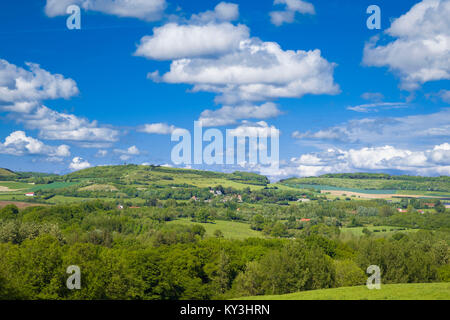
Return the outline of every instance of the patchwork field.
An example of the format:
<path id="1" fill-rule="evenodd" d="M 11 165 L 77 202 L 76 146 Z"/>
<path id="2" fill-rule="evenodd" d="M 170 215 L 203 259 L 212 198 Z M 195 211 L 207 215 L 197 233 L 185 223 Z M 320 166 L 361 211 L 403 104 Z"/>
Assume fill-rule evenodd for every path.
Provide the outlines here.
<path id="1" fill-rule="evenodd" d="M 395 284 L 381 285 L 381 290 L 369 290 L 366 286 L 350 287 L 307 291 L 296 293 L 283 295 L 244 297 L 239 300 L 450 300 L 450 283 L 428 283 L 426 284 Z"/>

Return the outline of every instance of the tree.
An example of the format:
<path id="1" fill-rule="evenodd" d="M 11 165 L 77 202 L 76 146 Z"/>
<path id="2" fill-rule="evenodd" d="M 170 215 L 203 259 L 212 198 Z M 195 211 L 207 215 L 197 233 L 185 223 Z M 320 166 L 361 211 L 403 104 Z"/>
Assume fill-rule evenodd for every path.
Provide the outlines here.
<path id="1" fill-rule="evenodd" d="M 17 206 L 13 204 L 9 204 L 4 207 L 4 208 L 0 210 L 0 219 L 4 219 L 7 220 L 12 219 L 16 219 L 19 212 L 19 210 Z"/>
<path id="2" fill-rule="evenodd" d="M 367 277 L 363 270 L 359 268 L 355 262 L 351 260 L 338 260 L 334 262 L 336 270 L 336 287 L 344 287 L 355 286 L 364 284 Z"/>
<path id="3" fill-rule="evenodd" d="M 213 235 L 218 238 L 223 238 L 224 236 L 222 231 L 218 229 L 216 230 L 215 230 Z"/>

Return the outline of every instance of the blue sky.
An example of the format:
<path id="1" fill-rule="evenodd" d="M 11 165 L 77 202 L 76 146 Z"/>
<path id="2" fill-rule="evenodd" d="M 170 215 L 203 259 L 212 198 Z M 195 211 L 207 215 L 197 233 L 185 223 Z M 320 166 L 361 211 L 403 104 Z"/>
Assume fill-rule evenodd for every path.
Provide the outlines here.
<path id="1" fill-rule="evenodd" d="M 144 0 L 129 1 L 91 0 L 30 1 L 19 0 L 0 2 L 0 166 L 14 170 L 64 173 L 90 166 L 129 163 L 171 164 L 171 132 L 176 128 L 192 129 L 194 120 L 203 120 L 207 127 L 224 129 L 276 127 L 280 132 L 280 163 L 270 168 L 245 166 L 234 168 L 200 166 L 212 170 L 248 170 L 260 172 L 276 179 L 292 176 L 307 176 L 333 172 L 365 171 L 430 175 L 448 175 L 450 171 L 450 47 L 450 0 L 397 1 L 315 0 L 208 1 Z M 71 3 L 81 6 L 81 30 L 68 30 L 66 9 Z M 381 30 L 369 30 L 366 25 L 368 5 L 377 4 L 381 10 Z"/>

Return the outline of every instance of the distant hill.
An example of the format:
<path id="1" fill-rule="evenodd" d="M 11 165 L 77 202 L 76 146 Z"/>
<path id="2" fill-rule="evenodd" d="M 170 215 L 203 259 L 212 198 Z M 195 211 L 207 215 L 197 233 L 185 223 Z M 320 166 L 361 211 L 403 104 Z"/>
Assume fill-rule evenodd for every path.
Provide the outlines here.
<path id="1" fill-rule="evenodd" d="M 246 186 L 267 186 L 270 182 L 267 177 L 253 173 L 244 172 L 224 173 L 187 169 L 182 169 L 158 166 L 128 165 L 120 166 L 105 166 L 89 168 L 68 174 L 62 178 L 66 180 L 90 180 L 97 183 L 113 183 L 125 185 L 142 185 L 155 184 L 163 186 L 186 187 L 193 186 L 202 187 L 222 185 L 224 187 L 235 187 L 242 188 Z"/>
<path id="2" fill-rule="evenodd" d="M 370 190 L 400 190 L 423 191 L 433 191 L 450 192 L 450 176 L 432 177 L 408 176 L 403 175 L 399 176 L 384 174 L 353 173 L 351 174 L 328 174 L 317 177 L 299 178 L 293 178 L 281 180 L 280 183 L 287 186 L 304 188 L 308 185 L 317 186 L 329 187 Z"/>
<path id="3" fill-rule="evenodd" d="M 8 169 L 2 168 L 0 168 L 0 178 L 3 177 L 13 177 L 18 175 L 12 171 Z"/>

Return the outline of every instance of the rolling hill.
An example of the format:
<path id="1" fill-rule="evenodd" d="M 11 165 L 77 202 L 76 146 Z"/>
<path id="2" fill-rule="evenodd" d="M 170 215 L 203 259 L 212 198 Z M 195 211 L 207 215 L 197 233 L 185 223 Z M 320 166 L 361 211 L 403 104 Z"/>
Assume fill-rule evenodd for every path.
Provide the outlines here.
<path id="1" fill-rule="evenodd" d="M 8 169 L 2 168 L 0 168 L 0 179 L 5 177 L 9 177 L 8 178 L 17 176 L 17 174 L 12 171 Z"/>
<path id="2" fill-rule="evenodd" d="M 246 172 L 222 173 L 217 172 L 174 168 L 158 166 L 127 165 L 121 166 L 106 166 L 90 168 L 75 172 L 62 177 L 65 180 L 87 180 L 99 183 L 114 183 L 124 185 L 148 185 L 157 184 L 158 186 L 179 187 L 205 187 L 221 185 L 224 187 L 231 187 L 241 189 L 246 187 L 259 188 L 267 186 L 270 182 L 267 177 L 260 175 Z"/>

